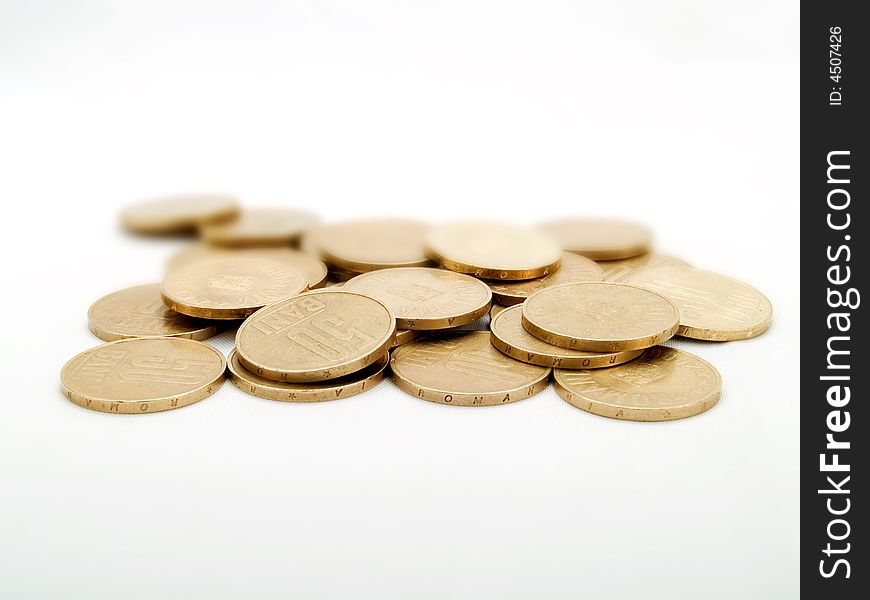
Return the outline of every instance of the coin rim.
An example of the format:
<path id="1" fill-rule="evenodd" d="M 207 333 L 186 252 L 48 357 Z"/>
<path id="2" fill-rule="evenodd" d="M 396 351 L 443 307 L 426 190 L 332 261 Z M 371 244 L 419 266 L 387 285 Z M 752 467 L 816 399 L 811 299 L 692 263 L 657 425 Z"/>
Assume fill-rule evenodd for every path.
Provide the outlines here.
<path id="1" fill-rule="evenodd" d="M 420 245 L 424 250 L 424 258 L 420 260 L 408 261 L 385 261 L 381 262 L 363 261 L 334 254 L 329 248 L 329 227 L 339 228 L 356 225 L 365 226 L 382 220 L 382 224 L 388 222 L 395 222 L 397 229 L 409 224 L 420 225 L 424 231 L 423 236 L 430 228 L 427 223 L 404 219 L 370 219 L 357 222 L 349 221 L 324 225 L 317 231 L 321 236 L 326 233 L 326 237 L 321 237 L 319 241 L 311 240 L 316 247 L 323 260 L 333 267 L 331 270 L 346 271 L 356 275 L 389 268 L 418 267 L 424 267 L 431 266 L 431 261 L 425 253 L 425 245 Z"/>
<path id="2" fill-rule="evenodd" d="M 578 393 L 571 390 L 559 378 L 564 373 L 574 373 L 578 372 L 565 369 L 554 369 L 553 377 L 555 390 L 560 397 L 573 407 L 602 417 L 620 420 L 643 422 L 660 422 L 677 420 L 691 417 L 706 412 L 715 406 L 721 398 L 723 384 L 721 374 L 711 363 L 692 353 L 676 348 L 665 346 L 670 349 L 693 357 L 711 369 L 716 376 L 718 384 L 717 389 L 708 396 L 686 405 L 671 409 L 659 407 L 652 408 L 622 407 L 583 397 Z M 588 406 L 581 406 L 579 398 Z M 616 415 L 619 411 L 623 413 L 620 417 Z"/>
<path id="3" fill-rule="evenodd" d="M 610 353 L 647 348 L 658 345 L 674 336 L 678 330 L 680 313 L 678 307 L 669 299 L 654 291 L 626 284 L 600 281 L 601 282 L 581 282 L 564 284 L 543 289 L 531 295 L 523 304 L 523 314 L 522 318 L 523 326 L 529 333 L 541 340 L 550 344 L 568 349 Z M 534 323 L 526 317 L 526 309 L 535 296 L 559 288 L 569 286 L 586 286 L 597 285 L 618 286 L 637 289 L 657 295 L 674 309 L 676 319 L 674 325 L 654 334 L 631 338 L 623 338 L 616 340 L 607 340 L 588 338 L 578 338 L 546 329 Z"/>
<path id="4" fill-rule="evenodd" d="M 499 285 L 507 282 L 497 282 L 493 281 L 487 283 L 492 292 L 493 302 L 506 307 L 514 306 L 522 303 L 532 294 L 512 294 L 496 290 L 492 285 Z M 600 278 L 596 281 L 603 281 L 604 270 L 597 262 L 579 254 L 563 251 L 563 253 L 571 254 L 590 261 L 597 267 Z M 560 267 L 547 276 L 552 276 L 565 267 L 560 263 Z M 524 280 L 509 283 L 520 284 L 527 283 L 533 280 Z M 558 285 L 563 285 L 566 283 L 576 283 L 574 282 L 566 282 Z M 555 287 L 555 284 L 544 288 L 549 287 Z"/>
<path id="5" fill-rule="evenodd" d="M 288 298 L 283 299 L 262 308 L 269 309 L 282 302 L 287 302 L 302 296 L 328 294 L 350 294 L 363 297 L 378 303 L 392 318 L 392 328 L 374 350 L 364 356 L 353 359 L 332 367 L 307 370 L 301 370 L 279 369 L 258 365 L 244 355 L 244 351 L 239 342 L 241 334 L 250 321 L 246 319 L 238 328 L 235 338 L 235 347 L 238 353 L 239 360 L 243 367 L 261 377 L 279 382 L 295 382 L 299 383 L 319 381 L 341 377 L 363 369 L 377 361 L 380 356 L 389 349 L 395 338 L 396 326 L 395 317 L 383 303 L 376 299 L 361 293 L 348 291 L 341 289 L 326 288 L 319 290 L 307 291 Z"/>
<path id="6" fill-rule="evenodd" d="M 60 377 L 61 388 L 65 397 L 75 404 L 83 408 L 94 411 L 115 414 L 145 414 L 176 409 L 195 403 L 215 393 L 222 385 L 225 377 L 226 359 L 222 352 L 205 343 L 187 338 L 168 338 L 156 337 L 122 339 L 95 346 L 79 353 L 65 363 L 61 370 Z M 156 339 L 171 339 L 180 341 L 184 343 L 193 343 L 207 348 L 219 357 L 221 361 L 221 366 L 214 380 L 195 389 L 181 394 L 146 400 L 113 400 L 86 395 L 73 390 L 64 380 L 70 365 L 84 355 L 109 346 L 128 343 L 135 343 L 139 340 L 151 341 Z M 119 405 L 119 411 L 112 410 L 108 407 L 115 404 Z M 141 405 L 148 405 L 147 410 L 141 410 Z M 176 400 L 176 405 L 171 405 L 172 400 Z"/>
<path id="7" fill-rule="evenodd" d="M 591 221 L 610 222 L 617 221 L 644 229 L 647 233 L 645 242 L 605 249 L 578 249 L 573 245 L 566 247 L 559 243 L 557 244 L 565 251 L 580 255 L 595 261 L 618 260 L 635 257 L 651 251 L 653 244 L 653 232 L 645 225 L 630 220 L 620 219 L 602 219 L 578 217 L 563 219 L 567 221 Z M 558 222 L 557 220 L 538 224 L 538 229 L 544 229 L 548 226 Z"/>
<path id="8" fill-rule="evenodd" d="M 218 222 L 238 216 L 241 211 L 241 206 L 237 197 L 231 194 L 215 193 L 190 193 L 161 196 L 141 200 L 124 208 L 121 213 L 120 220 L 123 228 L 133 233 L 146 234 L 175 233 L 185 231 L 196 231 L 200 225 Z M 227 203 L 221 209 L 204 212 L 197 215 L 188 215 L 184 217 L 139 220 L 129 214 L 132 210 L 148 204 L 201 196 L 210 196 L 219 197 Z"/>

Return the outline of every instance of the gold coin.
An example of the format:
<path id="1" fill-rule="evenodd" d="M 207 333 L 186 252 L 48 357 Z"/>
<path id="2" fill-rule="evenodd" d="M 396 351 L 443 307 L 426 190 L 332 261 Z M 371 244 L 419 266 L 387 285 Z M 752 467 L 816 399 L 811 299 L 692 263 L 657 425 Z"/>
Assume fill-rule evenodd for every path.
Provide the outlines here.
<path id="1" fill-rule="evenodd" d="M 499 350 L 513 359 L 536 365 L 566 369 L 591 369 L 615 366 L 636 358 L 642 353 L 642 349 L 613 353 L 590 352 L 560 348 L 542 341 L 528 333 L 522 326 L 522 306 L 513 306 L 502 311 L 491 321 L 491 343 Z"/>
<path id="2" fill-rule="evenodd" d="M 400 346 L 420 338 L 426 332 L 418 330 L 397 329 L 392 347 Z"/>
<path id="3" fill-rule="evenodd" d="M 85 408 L 105 412 L 128 413 L 144 413 L 168 410 L 191 404 L 208 396 L 221 386 L 226 365 L 222 353 L 200 342 L 181 338 L 134 338 L 107 343 L 81 353 L 66 363 L 61 372 L 61 384 L 68 399 Z"/>
<path id="4" fill-rule="evenodd" d="M 562 254 L 561 264 L 559 268 L 545 277 L 525 281 L 505 282 L 489 282 L 494 301 L 504 306 L 512 306 L 521 303 L 533 293 L 545 288 L 568 283 L 591 281 L 601 281 L 603 277 L 603 270 L 597 263 L 582 256 L 566 252 Z"/>
<path id="5" fill-rule="evenodd" d="M 305 247 L 319 252 L 324 260 L 340 270 L 361 273 L 387 268 L 422 266 L 431 264 L 424 252 L 423 239 L 429 227 L 421 222 L 396 219 L 374 219 L 355 221 L 324 226 L 307 238 Z"/>
<path id="6" fill-rule="evenodd" d="M 133 232 L 145 234 L 155 234 L 172 233 L 194 229 L 200 225 L 232 218 L 239 214 L 239 204 L 235 197 L 222 194 L 193 194 L 158 198 L 131 205 L 121 212 L 121 221 L 123 226 Z"/>
<path id="7" fill-rule="evenodd" d="M 544 277 L 559 267 L 561 253 L 555 243 L 546 236 L 532 229 L 501 223 L 468 221 L 452 223 L 433 230 L 427 238 L 427 250 L 430 256 L 446 269 L 482 278 L 498 280 L 522 280 Z"/>
<path id="8" fill-rule="evenodd" d="M 522 400 L 542 391 L 547 385 L 551 369 L 519 362 L 504 355 L 491 345 L 488 331 L 439 333 L 402 346 L 393 351 L 391 362 L 392 377 L 396 385 L 408 394 L 434 402 L 464 406 L 489 406 Z"/>
<path id="9" fill-rule="evenodd" d="M 168 266 L 170 270 L 192 263 L 227 258 L 249 258 L 273 260 L 285 263 L 292 268 L 303 273 L 308 280 L 309 289 L 317 289 L 326 286 L 328 272 L 326 265 L 320 260 L 308 254 L 288 248 L 235 248 L 231 249 L 216 247 L 203 243 L 198 243 L 191 245 L 172 256 L 169 260 Z"/>
<path id="10" fill-rule="evenodd" d="M 213 336 L 218 332 L 217 324 L 192 318 L 169 309 L 162 300 L 160 292 L 161 284 L 150 284 L 123 289 L 105 296 L 93 303 L 88 312 L 88 327 L 98 338 L 108 341 L 142 337 L 179 337 L 200 340 Z"/>
<path id="11" fill-rule="evenodd" d="M 342 377 L 321 382 L 296 383 L 278 382 L 263 378 L 247 370 L 238 359 L 235 348 L 230 354 L 227 363 L 230 379 L 240 390 L 265 399 L 292 402 L 315 402 L 347 398 L 372 388 L 382 380 L 390 355 L 386 352 L 378 361 L 360 371 Z"/>
<path id="12" fill-rule="evenodd" d="M 605 417 L 638 421 L 663 421 L 689 417 L 705 411 L 717 403 L 720 397 L 722 382 L 719 373 L 713 366 L 696 356 L 673 348 L 657 346 L 644 351 L 641 357 L 622 365 L 607 369 L 593 370 L 566 370 L 558 369 L 554 371 L 555 389 L 560 396 L 575 407 Z"/>
<path id="13" fill-rule="evenodd" d="M 225 258 L 192 264 L 169 271 L 163 283 L 161 293 L 164 301 L 169 308 L 190 316 L 213 319 L 239 319 L 244 318 L 266 305 L 295 295 L 307 289 L 307 278 L 303 274 L 281 262 L 272 260 L 248 258 Z"/>
<path id="14" fill-rule="evenodd" d="M 672 256 L 651 252 L 646 253 L 635 257 L 617 260 L 613 260 L 601 261 L 598 263 L 602 268 L 604 272 L 604 281 L 619 283 L 625 283 L 635 273 L 647 267 L 662 266 L 676 266 L 689 267 L 688 263 Z"/>
<path id="15" fill-rule="evenodd" d="M 748 284 L 715 272 L 683 267 L 654 267 L 637 273 L 629 279 L 629 283 L 660 293 L 677 305 L 680 311 L 680 325 L 678 335 L 702 340 L 723 341 L 746 339 L 760 335 L 768 329 L 772 320 L 772 304 L 762 293 Z"/>
<path id="16" fill-rule="evenodd" d="M 490 311 L 489 315 L 491 320 L 494 318 L 508 307 L 502 306 L 497 304 L 493 304 Z"/>
<path id="17" fill-rule="evenodd" d="M 413 330 L 430 330 L 456 327 L 470 323 L 484 315 L 490 307 L 492 295 L 488 285 L 473 277 L 440 269 L 421 267 L 411 267 L 380 270 L 359 275 L 346 283 L 342 289 L 361 293 L 380 300 L 396 317 L 397 328 Z"/>
<path id="18" fill-rule="evenodd" d="M 564 348 L 600 352 L 620 352 L 653 346 L 671 338 L 678 329 L 679 312 L 676 306 L 664 296 L 651 291 L 627 285 L 601 282 L 588 282 L 562 285 L 545 289 L 535 293 L 521 305 L 523 326 L 531 334 L 541 340 Z"/>
<path id="19" fill-rule="evenodd" d="M 652 242 L 652 235 L 649 229 L 642 225 L 628 221 L 609 219 L 585 218 L 575 218 L 545 223 L 540 226 L 541 230 L 553 237 L 561 246 L 563 250 L 577 253 L 594 260 L 611 260 L 627 258 L 648 252 Z"/>
<path id="20" fill-rule="evenodd" d="M 234 247 L 285 246 L 297 242 L 304 231 L 315 225 L 319 220 L 317 216 L 307 211 L 284 208 L 261 208 L 257 209 L 245 209 L 238 218 L 230 221 L 205 225 L 200 228 L 201 237 L 206 241 L 215 245 Z"/>
<path id="21" fill-rule="evenodd" d="M 245 368 L 260 376 L 277 381 L 306 382 L 337 378 L 362 369 L 377 361 L 393 342 L 396 329 L 395 318 L 381 302 L 361 294 L 326 289 L 306 293 L 278 302 L 259 311 L 246 320 L 237 331 L 236 343 L 239 359 Z"/>

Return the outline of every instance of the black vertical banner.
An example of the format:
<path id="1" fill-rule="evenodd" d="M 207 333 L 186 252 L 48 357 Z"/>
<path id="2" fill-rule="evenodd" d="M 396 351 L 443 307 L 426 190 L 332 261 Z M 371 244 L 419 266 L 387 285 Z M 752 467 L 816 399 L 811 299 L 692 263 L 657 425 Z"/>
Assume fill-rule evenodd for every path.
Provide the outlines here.
<path id="1" fill-rule="evenodd" d="M 870 156 L 867 151 L 870 102 L 867 91 L 870 62 L 867 53 L 870 23 L 858 16 L 867 6 L 858 2 L 826 2 L 819 0 L 802 3 L 801 26 L 801 302 L 801 587 L 807 598 L 853 598 L 866 597 L 870 575 L 868 560 L 866 522 L 868 495 L 858 491 L 867 488 L 869 476 L 864 466 L 870 443 L 869 413 L 865 406 L 870 400 L 870 366 L 864 346 L 869 343 L 864 287 L 868 269 L 866 236 L 870 235 L 870 196 Z"/>

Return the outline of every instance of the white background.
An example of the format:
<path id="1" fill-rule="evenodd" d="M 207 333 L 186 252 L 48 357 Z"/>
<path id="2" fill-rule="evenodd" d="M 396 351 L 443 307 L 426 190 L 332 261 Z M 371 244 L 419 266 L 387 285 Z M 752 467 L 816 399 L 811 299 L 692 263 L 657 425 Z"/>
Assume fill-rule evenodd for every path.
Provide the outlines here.
<path id="1" fill-rule="evenodd" d="M 798 591 L 799 264 L 798 259 L 798 5 L 784 2 L 244 2 L 14 2 L 0 1 L 0 195 L 3 211 L 3 327 L 0 438 L 0 596 L 7 598 L 231 598 L 246 597 L 461 598 L 796 598 Z M 315 405 L 282 404 L 249 397 L 228 384 L 210 399 L 178 411 L 131 417 L 93 413 L 70 404 L 59 392 L 58 373 L 67 359 L 98 342 L 86 331 L 85 312 L 95 298 L 126 285 L 155 281 L 177 243 L 127 238 L 116 226 L 120 206 L 149 195 L 203 189 L 234 191 L 249 205 L 282 204 L 315 208 L 328 221 L 360 215 L 398 214 L 435 221 L 479 215 L 530 223 L 575 213 L 627 216 L 654 226 L 660 248 L 700 265 L 740 277 L 767 293 L 775 306 L 775 326 L 757 340 L 717 345 L 675 342 L 716 364 L 725 380 L 724 399 L 706 414 L 676 423 L 643 424 L 605 420 L 568 406 L 551 389 L 524 402 L 482 410 L 445 407 L 408 397 L 387 382 L 361 397 Z M 228 352 L 232 338 L 224 335 L 215 345 Z"/>

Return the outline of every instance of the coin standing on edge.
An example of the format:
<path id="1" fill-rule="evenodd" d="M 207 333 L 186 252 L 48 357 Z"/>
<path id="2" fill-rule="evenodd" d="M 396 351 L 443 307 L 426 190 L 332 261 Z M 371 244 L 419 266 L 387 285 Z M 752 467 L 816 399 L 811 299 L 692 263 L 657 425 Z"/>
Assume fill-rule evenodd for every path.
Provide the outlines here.
<path id="1" fill-rule="evenodd" d="M 316 402 L 341 399 L 356 395 L 374 387 L 382 380 L 389 361 L 389 354 L 385 353 L 378 361 L 361 370 L 345 376 L 320 382 L 296 383 L 278 382 L 263 378 L 247 370 L 238 359 L 237 352 L 234 348 L 228 358 L 227 365 L 231 381 L 242 391 L 264 399 L 291 402 Z"/>
<path id="2" fill-rule="evenodd" d="M 236 345 L 239 361 L 248 371 L 270 380 L 300 382 L 319 381 L 340 377 L 360 370 L 377 361 L 394 341 L 396 328 L 394 316 L 382 303 L 373 298 L 353 292 L 326 289 L 308 292 L 270 305 L 251 316 L 239 328 L 236 338 Z"/>
<path id="3" fill-rule="evenodd" d="M 549 344 L 538 339 L 527 332 L 522 326 L 522 306 L 513 306 L 504 310 L 494 317 L 490 325 L 492 345 L 511 358 L 530 364 L 567 369 L 591 369 L 611 367 L 624 363 L 635 358 L 643 353 L 642 349 L 613 353 L 590 352 L 566 349 Z"/>
<path id="4" fill-rule="evenodd" d="M 307 279 L 305 275 L 281 262 L 263 259 L 243 258 L 228 258 L 193 264 L 169 271 L 163 283 L 161 293 L 165 303 L 171 309 L 190 316 L 220 320 L 244 318 L 266 305 L 295 295 L 307 289 Z"/>
<path id="5" fill-rule="evenodd" d="M 671 301 L 657 293 L 628 285 L 602 282 L 589 282 L 560 285 L 537 292 L 522 304 L 522 319 L 524 328 L 536 338 L 564 348 L 597 352 L 620 352 L 649 347 L 663 342 L 675 334 L 679 325 L 679 311 Z"/>
<path id="6" fill-rule="evenodd" d="M 195 319 L 171 310 L 163 302 L 160 292 L 161 284 L 148 284 L 123 289 L 104 296 L 93 303 L 88 312 L 88 326 L 92 333 L 102 340 L 109 341 L 142 337 L 178 337 L 201 340 L 214 336 L 218 331 L 218 325 L 212 322 Z"/>
<path id="7" fill-rule="evenodd" d="M 363 293 L 380 301 L 395 315 L 398 329 L 421 330 L 432 330 L 456 327 L 471 323 L 487 313 L 491 304 L 492 294 L 489 287 L 481 281 L 470 276 L 440 269 L 423 267 L 386 269 L 362 274 L 345 283 L 342 289 Z"/>
<path id="8" fill-rule="evenodd" d="M 222 354 L 208 345 L 188 338 L 136 338 L 111 342 L 88 350 L 71 359 L 62 369 L 60 378 L 64 393 L 69 400 L 85 408 L 103 412 L 137 414 L 169 410 L 191 404 L 212 394 L 222 384 L 226 363 Z"/>
<path id="9" fill-rule="evenodd" d="M 688 263 L 672 256 L 653 252 L 649 252 L 635 257 L 625 259 L 601 261 L 597 262 L 604 272 L 604 281 L 616 283 L 626 283 L 632 275 L 641 270 L 650 267 L 666 266 L 683 267 L 690 267 Z"/>
<path id="10" fill-rule="evenodd" d="M 558 369 L 554 371 L 555 389 L 560 396 L 575 407 L 604 417 L 638 421 L 664 421 L 689 417 L 705 411 L 717 403 L 720 398 L 722 383 L 721 376 L 713 366 L 696 356 L 673 348 L 658 346 L 645 350 L 642 356 L 625 364 L 608 369 L 577 371 Z"/>
<path id="11" fill-rule="evenodd" d="M 593 260 L 612 260 L 628 258 L 648 252 L 652 243 L 652 233 L 647 227 L 635 222 L 612 219 L 588 218 L 572 218 L 540 224 L 539 229 L 550 235 L 561 245 L 561 249 L 583 255 Z"/>
<path id="12" fill-rule="evenodd" d="M 167 234 L 194 230 L 202 224 L 231 219 L 239 214 L 239 202 L 234 196 L 223 194 L 191 194 L 163 197 L 145 201 L 129 206 L 121 212 L 121 225 L 131 232 L 143 234 Z"/>
<path id="13" fill-rule="evenodd" d="M 341 271 L 363 273 L 380 269 L 390 268 L 424 266 L 431 264 L 425 253 L 424 238 L 429 229 L 428 225 L 421 222 L 398 219 L 386 218 L 352 221 L 342 223 L 326 225 L 317 229 L 311 236 L 307 236 L 305 247 L 319 252 L 326 262 Z"/>
<path id="14" fill-rule="evenodd" d="M 524 280 L 547 276 L 560 266 L 561 252 L 555 242 L 540 232 L 520 226 L 482 221 L 469 221 L 448 224 L 431 231 L 427 239 L 427 251 L 430 257 L 448 270 L 494 280 Z"/>
<path id="15" fill-rule="evenodd" d="M 670 299 L 680 309 L 680 325 L 678 335 L 695 339 L 711 341 L 728 341 L 746 339 L 761 335 L 770 327 L 772 320 L 772 305 L 768 298 L 755 288 L 738 280 L 715 272 L 691 268 L 669 267 L 653 267 L 638 272 L 629 279 L 630 284 L 654 291 Z"/>
<path id="16" fill-rule="evenodd" d="M 523 281 L 507 282 L 488 282 L 493 294 L 494 301 L 504 306 L 512 306 L 521 303 L 533 293 L 545 288 L 568 283 L 592 281 L 601 281 L 603 277 L 603 269 L 595 262 L 580 255 L 564 252 L 561 259 L 561 264 L 558 269 L 546 276 L 541 278 Z"/>
<path id="17" fill-rule="evenodd" d="M 504 355 L 491 345 L 489 332 L 472 331 L 436 334 L 402 346 L 393 351 L 391 361 L 392 379 L 397 386 L 408 394 L 433 402 L 463 406 L 493 406 L 525 399 L 545 389 L 548 384 L 551 369 L 519 362 Z"/>
<path id="18" fill-rule="evenodd" d="M 315 214 L 303 210 L 284 208 L 256 208 L 254 209 L 244 209 L 236 219 L 218 223 L 206 224 L 200 227 L 200 234 L 203 240 L 211 244 L 230 247 L 256 247 L 285 246 L 295 243 L 305 231 L 318 223 L 319 219 Z"/>

